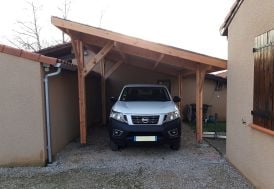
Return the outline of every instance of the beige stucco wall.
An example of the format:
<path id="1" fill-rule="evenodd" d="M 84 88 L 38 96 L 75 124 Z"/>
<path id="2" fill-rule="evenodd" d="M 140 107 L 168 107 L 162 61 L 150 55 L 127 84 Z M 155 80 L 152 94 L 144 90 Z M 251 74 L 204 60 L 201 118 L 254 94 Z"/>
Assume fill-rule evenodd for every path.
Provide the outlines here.
<path id="1" fill-rule="evenodd" d="M 44 120 L 43 100 L 41 74 L 41 67 L 39 63 L 9 55 L 0 53 L 0 166 L 31 165 L 43 165 L 45 161 L 45 155 Z"/>
<path id="2" fill-rule="evenodd" d="M 205 79 L 204 86 L 204 98 L 203 96 L 204 103 L 213 106 L 208 109 L 208 115 L 214 115 L 216 112 L 218 115 L 218 120 L 221 121 L 225 121 L 226 119 L 226 102 L 227 92 L 226 85 L 224 85 L 221 91 L 215 91 L 216 82 L 212 80 L 208 79 Z M 194 104 L 196 99 L 196 77 L 192 76 L 187 78 L 183 79 L 183 91 L 182 96 L 183 94 L 182 100 L 184 105 L 190 104 Z"/>
<path id="3" fill-rule="evenodd" d="M 77 72 L 73 72 L 64 70 L 62 70 L 60 75 L 55 76 L 49 78 L 49 89 L 50 107 L 52 130 L 52 151 L 53 155 L 60 151 L 68 143 L 75 138 L 79 136 L 79 114 L 78 95 Z"/>
<path id="4" fill-rule="evenodd" d="M 273 0 L 245 0 L 233 20 L 229 28 L 228 45 L 228 87 L 227 110 L 227 159 L 234 165 L 258 188 L 274 188 L 274 137 L 265 134 L 251 128 L 247 125 L 252 123 L 251 111 L 253 107 L 253 93 L 254 59 L 252 51 L 255 37 L 274 28 L 274 5 Z M 247 124 L 243 124 L 242 120 L 247 122 Z"/>

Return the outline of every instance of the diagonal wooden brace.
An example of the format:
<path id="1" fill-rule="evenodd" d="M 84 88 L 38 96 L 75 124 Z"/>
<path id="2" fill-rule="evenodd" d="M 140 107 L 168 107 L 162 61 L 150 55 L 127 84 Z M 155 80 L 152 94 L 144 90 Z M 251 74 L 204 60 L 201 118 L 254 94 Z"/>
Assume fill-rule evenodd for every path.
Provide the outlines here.
<path id="1" fill-rule="evenodd" d="M 90 60 L 90 62 L 85 65 L 84 73 L 86 77 L 88 74 L 98 62 L 104 58 L 110 51 L 113 47 L 114 46 L 114 42 L 112 41 L 110 41 Z"/>

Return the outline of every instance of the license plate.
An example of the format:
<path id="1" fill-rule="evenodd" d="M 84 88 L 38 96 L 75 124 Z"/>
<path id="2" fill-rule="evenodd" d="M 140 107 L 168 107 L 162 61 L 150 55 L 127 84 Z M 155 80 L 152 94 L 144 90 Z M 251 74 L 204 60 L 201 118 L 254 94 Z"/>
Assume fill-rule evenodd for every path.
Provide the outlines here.
<path id="1" fill-rule="evenodd" d="M 138 141 L 142 142 L 151 141 L 157 141 L 157 136 L 135 136 L 134 139 L 134 141 L 138 142 Z"/>

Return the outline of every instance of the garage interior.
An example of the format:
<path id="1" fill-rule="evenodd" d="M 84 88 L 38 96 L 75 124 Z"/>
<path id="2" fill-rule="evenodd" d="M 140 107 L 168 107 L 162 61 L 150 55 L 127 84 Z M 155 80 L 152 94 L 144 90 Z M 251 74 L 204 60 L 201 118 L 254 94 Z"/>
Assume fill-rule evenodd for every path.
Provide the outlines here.
<path id="1" fill-rule="evenodd" d="M 192 75 L 196 75 L 196 113 L 197 117 L 196 126 L 196 139 L 198 143 L 202 141 L 202 120 L 203 90 L 205 74 L 226 69 L 227 65 L 225 60 L 220 59 L 196 53 L 173 47 L 151 42 L 136 38 L 113 32 L 62 19 L 57 17 L 51 17 L 51 23 L 67 34 L 71 39 L 75 60 L 74 64 L 77 65 L 79 106 L 80 134 L 80 144 L 87 144 L 87 128 L 90 124 L 101 121 L 102 124 L 106 124 L 111 105 L 108 99 L 112 96 L 117 96 L 124 84 L 135 83 L 154 83 L 171 84 L 170 88 L 172 96 L 178 95 L 181 98 L 184 91 L 183 78 Z M 183 100 L 178 104 L 182 113 L 184 103 Z M 88 113 L 93 111 L 93 115 Z"/>

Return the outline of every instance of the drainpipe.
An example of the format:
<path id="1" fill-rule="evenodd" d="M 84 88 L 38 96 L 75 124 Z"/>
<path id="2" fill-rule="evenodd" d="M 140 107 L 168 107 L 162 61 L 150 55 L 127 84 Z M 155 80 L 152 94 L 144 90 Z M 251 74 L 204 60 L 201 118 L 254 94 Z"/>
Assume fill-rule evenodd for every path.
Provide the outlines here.
<path id="1" fill-rule="evenodd" d="M 46 121 L 47 139 L 47 149 L 48 159 L 48 163 L 52 163 L 52 154 L 51 137 L 51 130 L 50 113 L 49 95 L 48 78 L 51 77 L 55 76 L 61 73 L 61 63 L 59 63 L 54 67 L 58 68 L 56 72 L 53 72 L 45 75 L 44 78 L 44 87 L 46 111 Z"/>

